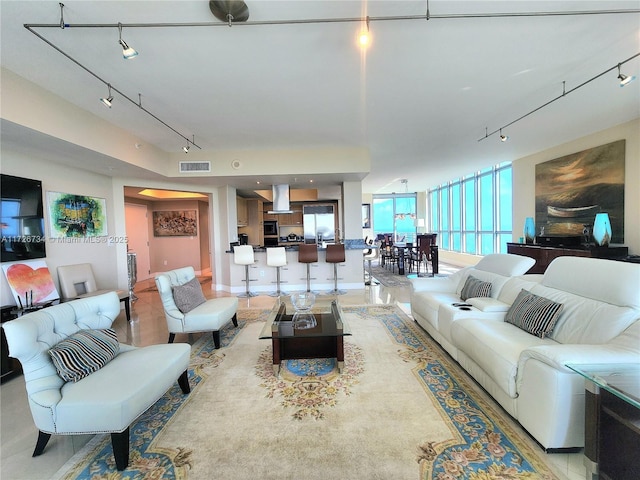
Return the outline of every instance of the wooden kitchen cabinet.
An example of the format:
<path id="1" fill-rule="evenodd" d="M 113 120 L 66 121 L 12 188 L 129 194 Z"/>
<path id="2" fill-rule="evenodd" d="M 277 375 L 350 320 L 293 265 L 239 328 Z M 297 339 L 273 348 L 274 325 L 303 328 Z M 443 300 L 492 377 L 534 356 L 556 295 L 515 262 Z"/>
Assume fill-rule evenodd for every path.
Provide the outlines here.
<path id="1" fill-rule="evenodd" d="M 243 233 L 247 233 L 248 237 L 248 241 L 250 245 L 261 246 L 264 244 L 264 235 L 263 222 L 264 218 L 263 203 L 260 199 L 246 199 L 248 219 L 248 224 L 243 231 Z"/>
<path id="2" fill-rule="evenodd" d="M 279 216 L 278 214 L 268 213 L 268 210 L 264 210 L 263 215 L 263 220 L 266 221 L 278 221 Z"/>
<path id="3" fill-rule="evenodd" d="M 247 199 L 240 197 L 236 197 L 237 215 L 237 226 L 248 226 L 248 218 Z"/>

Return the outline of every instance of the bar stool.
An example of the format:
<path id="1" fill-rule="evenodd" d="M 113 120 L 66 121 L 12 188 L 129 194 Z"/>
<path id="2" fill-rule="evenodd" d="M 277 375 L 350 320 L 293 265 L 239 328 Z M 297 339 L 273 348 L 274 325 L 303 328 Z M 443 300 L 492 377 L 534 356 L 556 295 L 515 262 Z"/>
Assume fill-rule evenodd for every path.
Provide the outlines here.
<path id="1" fill-rule="evenodd" d="M 280 268 L 287 265 L 286 251 L 285 247 L 270 247 L 266 249 L 267 257 L 267 265 L 272 267 L 276 267 L 276 271 L 277 279 L 276 283 L 277 285 L 277 290 L 269 294 L 271 296 L 279 296 L 284 293 L 281 292 L 280 285 L 281 281 L 280 274 Z"/>
<path id="2" fill-rule="evenodd" d="M 306 276 L 307 288 L 306 292 L 310 292 L 310 264 L 318 262 L 318 252 L 316 244 L 300 244 L 298 252 L 298 263 L 307 263 L 306 270 L 307 274 Z"/>
<path id="3" fill-rule="evenodd" d="M 368 265 L 368 280 L 365 281 L 364 285 L 366 286 L 379 285 L 379 282 L 373 279 L 372 270 L 372 261 L 379 258 L 381 246 L 378 242 L 376 245 L 370 245 L 372 246 L 363 256 L 364 260 L 366 260 Z"/>
<path id="4" fill-rule="evenodd" d="M 246 289 L 245 293 L 241 293 L 236 296 L 241 297 L 253 297 L 258 295 L 254 293 L 249 291 L 249 266 L 254 264 L 255 260 L 253 248 L 251 245 L 242 245 L 233 247 L 234 255 L 234 263 L 237 265 L 245 265 L 245 277 L 244 281 L 246 284 Z"/>
<path id="5" fill-rule="evenodd" d="M 345 249 L 344 244 L 335 244 L 331 245 L 327 245 L 326 252 L 326 263 L 333 263 L 334 274 L 333 278 L 334 282 L 334 289 L 326 293 L 333 295 L 341 295 L 346 293 L 346 291 L 338 289 L 337 282 L 338 281 L 337 268 L 338 263 L 342 263 L 346 261 L 345 253 Z"/>

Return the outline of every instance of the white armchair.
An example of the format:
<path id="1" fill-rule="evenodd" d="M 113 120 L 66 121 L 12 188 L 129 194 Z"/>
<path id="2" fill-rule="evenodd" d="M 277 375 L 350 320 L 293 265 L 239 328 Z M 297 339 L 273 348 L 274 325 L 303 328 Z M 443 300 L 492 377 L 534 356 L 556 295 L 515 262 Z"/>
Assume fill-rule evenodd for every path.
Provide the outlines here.
<path id="1" fill-rule="evenodd" d="M 220 348 L 220 329 L 230 321 L 237 327 L 237 314 L 238 301 L 237 297 L 225 297 L 206 300 L 202 294 L 200 285 L 197 281 L 193 267 L 187 266 L 159 274 L 155 278 L 155 282 L 162 301 L 169 332 L 169 344 L 174 341 L 176 333 L 191 333 L 212 331 L 215 348 Z M 195 297 L 196 301 L 188 308 L 182 305 L 178 306 L 174 295 L 179 287 L 183 287 L 188 284 L 196 285 L 191 291 L 190 296 Z"/>
<path id="2" fill-rule="evenodd" d="M 115 291 L 119 297 L 120 301 L 124 304 L 127 320 L 131 321 L 130 310 L 130 298 L 129 291 L 116 289 L 102 289 L 98 288 L 92 268 L 90 263 L 67 265 L 57 267 L 58 277 L 61 292 L 62 300 L 66 301 L 81 298 L 98 295 L 111 291 Z"/>
<path id="3" fill-rule="evenodd" d="M 33 456 L 42 454 L 52 434 L 61 435 L 110 433 L 117 470 L 125 470 L 129 460 L 129 425 L 164 395 L 176 379 L 185 395 L 190 390 L 187 373 L 190 355 L 190 346 L 186 344 L 156 345 L 140 348 L 118 343 L 116 338 L 111 338 L 109 357 L 104 365 L 96 365 L 96 358 L 105 353 L 104 344 L 79 341 L 80 335 L 97 335 L 96 330 L 109 329 L 120 311 L 119 299 L 115 292 L 72 301 L 43 309 L 2 324 L 5 331 L 10 355 L 22 363 L 30 409 L 39 434 Z M 55 364 L 49 351 L 54 347 L 60 349 L 72 340 L 84 348 L 89 347 L 90 354 L 61 354 Z M 61 370 L 59 358 L 74 367 L 83 366 L 82 373 L 73 380 L 64 380 L 68 375 L 65 369 Z M 98 369 L 83 377 L 94 368 Z"/>

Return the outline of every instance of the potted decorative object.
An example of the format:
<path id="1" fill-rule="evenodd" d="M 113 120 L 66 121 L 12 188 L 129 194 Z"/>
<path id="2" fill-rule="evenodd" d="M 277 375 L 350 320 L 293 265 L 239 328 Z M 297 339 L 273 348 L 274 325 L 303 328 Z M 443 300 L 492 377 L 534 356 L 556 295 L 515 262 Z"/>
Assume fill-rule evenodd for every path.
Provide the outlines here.
<path id="1" fill-rule="evenodd" d="M 595 219 L 593 229 L 593 236 L 596 247 L 608 247 L 611 240 L 612 232 L 608 213 L 597 213 Z"/>
<path id="2" fill-rule="evenodd" d="M 523 232 L 526 244 L 533 244 L 535 237 L 535 225 L 533 217 L 527 217 L 525 220 L 524 228 Z"/>

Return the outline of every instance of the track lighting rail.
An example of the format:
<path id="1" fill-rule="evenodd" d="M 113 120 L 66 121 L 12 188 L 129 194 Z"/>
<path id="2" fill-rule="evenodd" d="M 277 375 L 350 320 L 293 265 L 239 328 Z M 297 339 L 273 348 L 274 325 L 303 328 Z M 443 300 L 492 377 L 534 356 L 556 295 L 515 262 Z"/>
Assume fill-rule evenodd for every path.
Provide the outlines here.
<path id="1" fill-rule="evenodd" d="M 121 96 L 133 104 L 160 123 L 187 141 L 187 145 L 191 144 L 199 149 L 203 149 L 194 142 L 194 136 L 193 140 L 188 138 L 173 127 L 142 106 L 141 96 L 140 94 L 137 102 L 115 87 L 111 83 L 104 79 L 70 55 L 38 33 L 25 25 L 28 30 L 41 40 L 54 49 L 81 68 L 108 87 L 110 96 L 112 91 L 116 92 Z"/>
<path id="2" fill-rule="evenodd" d="M 606 74 L 612 71 L 620 68 L 620 66 L 640 56 L 640 52 L 636 53 L 636 54 L 621 62 L 617 63 L 612 67 L 596 75 L 582 83 L 568 90 L 566 90 L 565 82 L 563 82 L 563 90 L 562 94 L 554 98 L 525 114 L 495 130 L 490 133 L 486 133 L 485 136 L 478 139 L 478 142 L 482 141 L 495 134 L 500 132 L 500 136 L 503 137 L 502 130 L 512 125 L 558 100 L 593 81 Z"/>
<path id="3" fill-rule="evenodd" d="M 369 20 L 370 22 L 391 21 L 448 19 L 483 18 L 538 17 L 564 16 L 599 15 L 624 14 L 640 13 L 640 9 L 614 9 L 610 10 L 539 12 L 515 12 L 460 14 L 439 14 L 427 13 L 423 15 L 381 16 L 305 19 L 271 20 L 232 23 L 233 26 L 289 25 L 302 24 L 345 23 L 360 23 Z M 188 22 L 180 23 L 171 22 L 167 23 L 122 23 L 122 27 L 133 28 L 200 27 L 228 27 L 228 23 L 214 22 Z M 41 28 L 117 28 L 119 24 L 58 24 L 23 24 L 26 29 Z"/>

